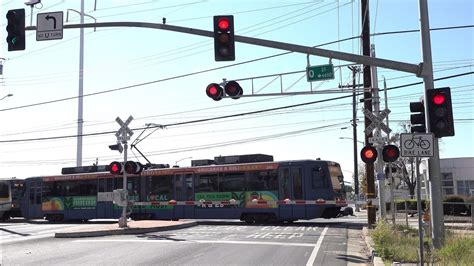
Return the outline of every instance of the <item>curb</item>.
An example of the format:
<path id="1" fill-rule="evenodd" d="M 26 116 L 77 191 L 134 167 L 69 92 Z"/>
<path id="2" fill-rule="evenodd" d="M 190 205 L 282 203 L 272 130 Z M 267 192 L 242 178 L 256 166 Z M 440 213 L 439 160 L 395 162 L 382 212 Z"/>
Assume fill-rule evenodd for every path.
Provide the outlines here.
<path id="1" fill-rule="evenodd" d="M 179 229 L 191 227 L 196 226 L 198 222 L 190 222 L 181 224 L 164 226 L 145 228 L 131 228 L 119 229 L 96 231 L 72 232 L 61 232 L 55 233 L 54 238 L 69 238 L 92 237 L 96 237 L 112 235 L 142 234 L 146 233 L 163 231 Z"/>
<path id="2" fill-rule="evenodd" d="M 377 256 L 376 253 L 374 246 L 373 240 L 371 238 L 367 227 L 363 227 L 362 231 L 364 238 L 366 244 L 369 251 L 371 264 L 375 266 L 383 266 L 385 265 L 381 257 Z"/>

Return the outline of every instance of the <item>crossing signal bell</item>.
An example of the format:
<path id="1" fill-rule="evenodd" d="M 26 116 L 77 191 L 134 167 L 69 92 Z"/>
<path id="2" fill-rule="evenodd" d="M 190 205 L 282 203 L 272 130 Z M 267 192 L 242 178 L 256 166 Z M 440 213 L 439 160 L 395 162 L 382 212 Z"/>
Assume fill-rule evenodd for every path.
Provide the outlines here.
<path id="1" fill-rule="evenodd" d="M 207 86 L 206 91 L 207 96 L 211 98 L 215 101 L 219 101 L 220 100 L 224 97 L 224 93 L 233 99 L 239 99 L 243 93 L 243 90 L 239 83 L 235 81 L 229 81 L 223 87 L 220 85 L 216 83 L 212 83 Z"/>
<path id="2" fill-rule="evenodd" d="M 431 133 L 434 133 L 435 137 L 440 138 L 446 136 L 455 136 L 454 125 L 452 105 L 450 89 L 448 86 L 443 88 L 435 89 L 431 89 L 426 91 L 429 116 L 429 121 L 430 129 Z"/>
<path id="3" fill-rule="evenodd" d="M 6 28 L 7 32 L 7 36 L 6 41 L 8 45 L 8 51 L 12 51 L 25 50 L 25 9 L 15 9 L 13 10 L 9 10 L 6 15 L 7 21 L 7 26 Z"/>
<path id="4" fill-rule="evenodd" d="M 228 15 L 226 16 L 214 16 L 214 43 L 215 61 L 235 61 L 235 51 L 234 28 L 233 15 Z"/>
<path id="5" fill-rule="evenodd" d="M 425 133 L 426 131 L 425 109 L 423 102 L 410 102 L 410 110 L 413 114 L 412 113 L 410 117 L 411 127 L 411 133 Z"/>
<path id="6" fill-rule="evenodd" d="M 393 162 L 397 160 L 400 154 L 399 148 L 397 146 L 393 145 L 387 145 L 385 146 L 384 146 L 382 151 L 383 159 L 384 162 Z"/>
<path id="7" fill-rule="evenodd" d="M 377 152 L 376 148 L 375 148 L 372 146 L 365 146 L 361 151 L 361 158 L 363 162 L 368 163 L 373 163 L 376 161 L 378 153 Z"/>

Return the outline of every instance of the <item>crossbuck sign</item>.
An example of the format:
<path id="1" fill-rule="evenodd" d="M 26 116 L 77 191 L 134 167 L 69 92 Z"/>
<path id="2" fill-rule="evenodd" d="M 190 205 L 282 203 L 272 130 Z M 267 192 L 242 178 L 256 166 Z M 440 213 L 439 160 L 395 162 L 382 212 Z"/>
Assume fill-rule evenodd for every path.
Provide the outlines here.
<path id="1" fill-rule="evenodd" d="M 129 140 L 130 140 L 130 138 L 133 134 L 133 132 L 128 126 L 133 119 L 132 115 L 131 117 L 130 115 L 129 118 L 124 122 L 118 117 L 117 116 L 116 121 L 121 127 L 116 133 L 117 141 L 121 141 L 123 142 Z"/>
<path id="2" fill-rule="evenodd" d="M 387 133 L 387 134 L 391 132 L 391 130 L 388 126 L 383 123 L 383 119 L 385 119 L 391 111 L 389 109 L 385 109 L 381 111 L 379 115 L 376 115 L 370 111 L 366 109 L 364 109 L 364 113 L 366 117 L 370 119 L 373 122 L 365 129 L 365 133 L 367 136 L 372 133 L 374 129 L 378 127 Z"/>

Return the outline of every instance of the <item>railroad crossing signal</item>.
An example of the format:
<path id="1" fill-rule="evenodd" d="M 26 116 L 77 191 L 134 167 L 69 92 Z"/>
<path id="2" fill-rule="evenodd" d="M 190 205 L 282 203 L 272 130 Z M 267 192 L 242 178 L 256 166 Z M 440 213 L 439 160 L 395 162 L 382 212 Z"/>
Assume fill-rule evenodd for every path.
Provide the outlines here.
<path id="1" fill-rule="evenodd" d="M 374 163 L 376 161 L 378 153 L 377 152 L 376 148 L 372 146 L 365 146 L 361 151 L 361 157 L 362 161 L 368 164 L 370 163 Z"/>
<path id="2" fill-rule="evenodd" d="M 397 160 L 399 158 L 400 152 L 399 148 L 396 146 L 391 144 L 389 145 L 384 146 L 382 151 L 383 159 L 384 162 L 393 162 Z"/>
<path id="3" fill-rule="evenodd" d="M 9 10 L 6 15 L 7 21 L 7 26 L 6 28 L 7 32 L 7 36 L 6 41 L 8 45 L 8 51 L 12 51 L 25 50 L 25 9 L 15 9 L 13 10 Z"/>
<path id="4" fill-rule="evenodd" d="M 124 142 L 130 139 L 130 138 L 133 134 L 133 132 L 128 126 L 133 119 L 133 117 L 132 116 L 128 116 L 130 117 L 124 122 L 118 117 L 117 116 L 116 121 L 121 127 L 116 133 L 117 141 L 120 142 L 120 141 Z"/>
<path id="5" fill-rule="evenodd" d="M 211 98 L 215 101 L 219 101 L 223 98 L 225 94 L 233 99 L 239 99 L 243 93 L 243 90 L 239 83 L 235 81 L 230 81 L 226 83 L 225 82 L 224 88 L 220 85 L 216 83 L 212 83 L 207 86 L 206 91 L 207 96 Z"/>
<path id="6" fill-rule="evenodd" d="M 427 97 L 426 101 L 428 106 L 429 117 L 430 131 L 438 138 L 446 136 L 455 136 L 454 129 L 453 113 L 452 106 L 450 89 L 448 86 L 443 88 L 427 90 L 426 93 Z"/>
<path id="7" fill-rule="evenodd" d="M 123 173 L 123 164 L 120 162 L 115 161 L 109 164 L 109 170 L 111 174 L 113 174 L 118 175 Z"/>
<path id="8" fill-rule="evenodd" d="M 226 16 L 214 16 L 214 43 L 215 61 L 235 61 L 235 51 L 234 28 L 233 15 L 228 15 Z"/>
<path id="9" fill-rule="evenodd" d="M 141 163 L 133 161 L 127 161 L 125 164 L 125 171 L 129 174 L 140 174 L 143 170 L 144 167 L 143 166 Z"/>
<path id="10" fill-rule="evenodd" d="M 373 114 L 372 112 L 366 109 L 364 109 L 364 113 L 367 118 L 368 118 L 373 122 L 365 129 L 365 133 L 367 136 L 371 134 L 376 127 L 379 127 L 388 134 L 389 132 L 390 134 L 391 130 L 388 126 L 383 123 L 383 119 L 385 119 L 391 111 L 389 109 L 385 109 L 378 115 Z"/>

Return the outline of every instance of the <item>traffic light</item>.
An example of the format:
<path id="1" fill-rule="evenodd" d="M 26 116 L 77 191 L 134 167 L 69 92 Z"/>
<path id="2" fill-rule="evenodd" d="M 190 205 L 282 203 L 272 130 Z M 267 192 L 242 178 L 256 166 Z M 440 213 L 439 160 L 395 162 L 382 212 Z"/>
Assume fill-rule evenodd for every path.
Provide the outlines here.
<path id="1" fill-rule="evenodd" d="M 377 152 L 376 148 L 375 148 L 372 146 L 365 146 L 361 151 L 361 158 L 363 162 L 368 163 L 373 163 L 376 161 L 378 153 Z"/>
<path id="2" fill-rule="evenodd" d="M 226 83 L 224 87 L 225 91 L 225 93 L 233 99 L 239 99 L 242 94 L 243 94 L 243 90 L 239 84 L 235 81 L 230 81 Z"/>
<path id="3" fill-rule="evenodd" d="M 425 108 L 423 102 L 410 102 L 410 110 L 413 114 L 412 113 L 410 117 L 411 125 L 411 133 L 426 133 Z"/>
<path id="4" fill-rule="evenodd" d="M 233 18 L 232 14 L 227 16 L 214 16 L 214 41 L 215 61 L 235 61 L 235 51 L 234 28 Z"/>
<path id="5" fill-rule="evenodd" d="M 143 169 L 143 165 L 141 163 L 133 161 L 127 161 L 125 164 L 125 171 L 129 174 L 139 174 L 141 173 Z"/>
<path id="6" fill-rule="evenodd" d="M 454 127 L 454 122 L 453 117 L 451 95 L 449 86 L 443 88 L 435 89 L 431 89 L 426 91 L 427 98 L 426 101 L 428 105 L 428 109 L 430 130 L 438 139 L 445 136 L 455 136 Z"/>
<path id="7" fill-rule="evenodd" d="M 399 148 L 397 146 L 393 145 L 387 145 L 385 146 L 384 146 L 382 151 L 383 159 L 384 162 L 393 162 L 397 160 L 400 154 Z"/>
<path id="8" fill-rule="evenodd" d="M 14 9 L 7 12 L 6 16 L 8 23 L 6 28 L 7 32 L 7 36 L 6 41 L 8 45 L 8 51 L 25 50 L 25 9 Z"/>
<path id="9" fill-rule="evenodd" d="M 110 173 L 113 174 L 118 175 L 123 173 L 123 164 L 120 162 L 115 161 L 111 163 L 110 162 L 109 167 Z"/>
<path id="10" fill-rule="evenodd" d="M 218 84 L 214 83 L 212 83 L 208 85 L 206 89 L 206 93 L 208 96 L 209 97 L 216 101 L 218 101 L 222 99 L 223 95 L 223 91 L 222 87 Z"/>

